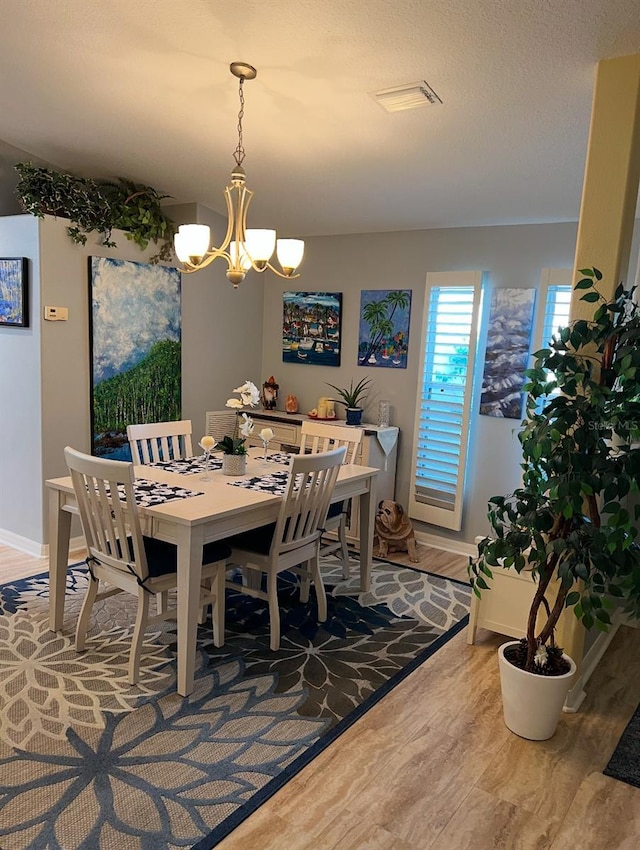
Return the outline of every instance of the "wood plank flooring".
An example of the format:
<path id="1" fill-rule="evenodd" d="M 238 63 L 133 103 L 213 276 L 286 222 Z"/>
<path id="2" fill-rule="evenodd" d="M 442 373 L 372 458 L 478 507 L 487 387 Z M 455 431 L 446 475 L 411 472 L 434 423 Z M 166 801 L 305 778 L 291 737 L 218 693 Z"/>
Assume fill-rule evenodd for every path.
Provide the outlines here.
<path id="1" fill-rule="evenodd" d="M 601 774 L 640 697 L 640 629 L 622 627 L 587 686 L 587 697 L 577 714 L 563 714 L 556 735 L 547 742 L 528 742 L 508 732 L 502 720 L 496 650 L 504 638 L 479 629 L 477 643 L 469 647 L 463 631 L 407 678 L 217 846 L 222 850 L 403 850 L 609 850 L 635 850 L 640 844 L 640 790 Z M 47 570 L 47 562 L 0 546 L 0 583 Z M 466 559 L 420 545 L 419 568 L 465 580 Z"/>

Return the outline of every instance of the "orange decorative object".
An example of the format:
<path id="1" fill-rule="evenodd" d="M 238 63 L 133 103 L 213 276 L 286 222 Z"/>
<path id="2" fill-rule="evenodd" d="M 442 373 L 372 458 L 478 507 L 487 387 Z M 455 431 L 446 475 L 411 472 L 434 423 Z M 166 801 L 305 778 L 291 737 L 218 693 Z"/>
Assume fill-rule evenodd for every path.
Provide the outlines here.
<path id="1" fill-rule="evenodd" d="M 296 413 L 298 410 L 298 401 L 296 396 L 292 394 L 287 394 L 285 401 L 285 409 L 287 413 Z"/>

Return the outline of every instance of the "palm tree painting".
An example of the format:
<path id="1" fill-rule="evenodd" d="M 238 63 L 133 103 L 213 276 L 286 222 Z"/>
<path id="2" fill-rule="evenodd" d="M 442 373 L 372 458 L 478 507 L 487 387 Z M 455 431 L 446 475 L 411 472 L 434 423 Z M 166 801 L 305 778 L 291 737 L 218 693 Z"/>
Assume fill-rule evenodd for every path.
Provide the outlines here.
<path id="1" fill-rule="evenodd" d="M 358 365 L 374 367 L 395 368 L 406 368 L 409 336 L 409 328 L 411 304 L 411 291 L 401 290 L 362 290 L 361 297 L 358 355 Z"/>

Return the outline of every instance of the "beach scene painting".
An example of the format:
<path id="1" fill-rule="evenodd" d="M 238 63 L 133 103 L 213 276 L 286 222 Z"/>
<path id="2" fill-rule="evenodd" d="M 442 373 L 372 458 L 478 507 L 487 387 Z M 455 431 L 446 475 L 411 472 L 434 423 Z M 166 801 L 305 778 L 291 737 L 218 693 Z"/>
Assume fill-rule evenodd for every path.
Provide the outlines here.
<path id="1" fill-rule="evenodd" d="M 322 292 L 283 292 L 283 316 L 282 349 L 283 362 L 307 365 L 340 366 L 342 293 Z"/>
<path id="2" fill-rule="evenodd" d="M 89 257 L 90 298 L 91 418 L 93 455 L 118 460 L 132 460 L 126 434 L 126 425 L 177 420 L 181 418 L 181 326 L 180 275 L 178 269 L 142 263 L 95 257 Z"/>
<path id="3" fill-rule="evenodd" d="M 407 367 L 408 342 L 412 292 L 405 290 L 362 290 L 359 330 L 358 365 L 364 366 L 401 369 Z"/>
<path id="4" fill-rule="evenodd" d="M 535 288 L 499 288 L 493 290 L 491 302 L 479 414 L 504 418 L 520 419 L 522 415 L 524 374 L 528 364 L 536 292 Z"/>

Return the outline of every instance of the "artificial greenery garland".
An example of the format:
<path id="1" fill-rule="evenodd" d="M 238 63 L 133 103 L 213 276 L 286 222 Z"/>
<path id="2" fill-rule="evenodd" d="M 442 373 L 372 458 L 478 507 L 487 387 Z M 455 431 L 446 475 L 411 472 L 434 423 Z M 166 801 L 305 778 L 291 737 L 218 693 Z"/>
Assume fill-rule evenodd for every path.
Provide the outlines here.
<path id="1" fill-rule="evenodd" d="M 144 251 L 150 242 L 160 244 L 159 253 L 150 259 L 152 263 L 172 261 L 172 243 L 175 227 L 160 205 L 160 200 L 170 196 L 160 194 L 151 187 L 122 178 L 115 181 L 84 178 L 23 162 L 14 166 L 20 177 L 16 190 L 24 210 L 40 218 L 47 214 L 70 219 L 71 224 L 67 229 L 72 241 L 85 245 L 88 232 L 97 231 L 102 235 L 102 244 L 108 247 L 117 247 L 111 237 L 112 229 L 120 229 Z"/>

